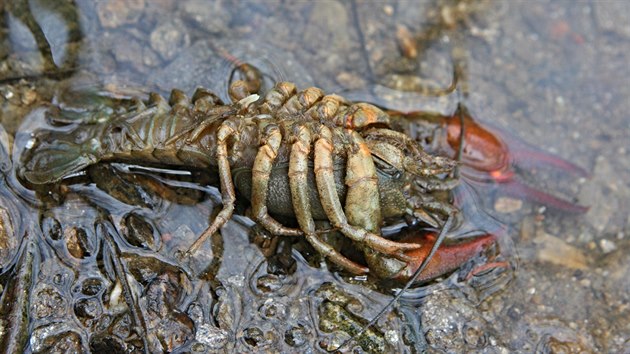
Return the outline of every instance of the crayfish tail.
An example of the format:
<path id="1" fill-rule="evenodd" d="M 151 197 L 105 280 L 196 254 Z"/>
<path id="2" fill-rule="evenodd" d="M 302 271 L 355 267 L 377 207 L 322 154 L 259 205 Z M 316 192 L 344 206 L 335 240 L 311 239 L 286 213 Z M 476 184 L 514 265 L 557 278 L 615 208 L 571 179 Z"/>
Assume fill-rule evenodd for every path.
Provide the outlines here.
<path id="1" fill-rule="evenodd" d="M 99 148 L 90 142 L 83 144 L 54 139 L 46 139 L 35 142 L 31 147 L 27 146 L 21 157 L 22 163 L 18 173 L 26 181 L 33 184 L 45 184 L 57 182 L 65 177 L 80 171 L 90 165 L 94 164 L 100 159 L 98 155 Z"/>

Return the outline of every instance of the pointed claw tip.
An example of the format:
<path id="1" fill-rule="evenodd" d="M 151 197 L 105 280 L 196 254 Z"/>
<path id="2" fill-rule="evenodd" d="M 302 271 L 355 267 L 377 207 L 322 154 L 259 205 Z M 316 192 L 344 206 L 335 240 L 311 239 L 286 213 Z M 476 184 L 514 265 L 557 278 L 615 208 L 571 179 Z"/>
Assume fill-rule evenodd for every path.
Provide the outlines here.
<path id="1" fill-rule="evenodd" d="M 565 212 L 575 214 L 583 214 L 587 213 L 590 209 L 590 206 L 585 206 L 577 204 L 572 204 L 571 207 L 567 207 L 557 208 L 558 209 Z"/>
<path id="2" fill-rule="evenodd" d="M 513 164 L 518 165 L 548 168 L 554 168 L 565 173 L 578 177 L 591 179 L 592 175 L 589 171 L 577 165 L 562 158 L 549 153 L 538 151 L 534 149 L 527 149 L 523 148 L 512 151 L 512 155 L 511 159 Z"/>
<path id="3" fill-rule="evenodd" d="M 402 243 L 401 247 L 400 245 L 400 250 L 403 251 L 410 251 L 419 249 L 423 247 L 423 245 L 419 243 L 411 242 L 407 243 Z"/>
<path id="4" fill-rule="evenodd" d="M 412 262 L 415 259 L 411 256 L 407 256 L 409 255 L 398 253 L 400 254 L 395 255 L 395 258 L 403 262 L 408 263 Z"/>

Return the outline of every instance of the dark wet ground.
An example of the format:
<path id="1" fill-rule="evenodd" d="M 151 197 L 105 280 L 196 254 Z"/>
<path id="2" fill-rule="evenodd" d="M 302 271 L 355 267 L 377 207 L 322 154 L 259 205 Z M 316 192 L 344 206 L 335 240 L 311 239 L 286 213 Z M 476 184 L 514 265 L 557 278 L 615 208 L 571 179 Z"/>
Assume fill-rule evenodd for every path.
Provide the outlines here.
<path id="1" fill-rule="evenodd" d="M 205 86 L 225 97 L 232 65 L 227 54 L 254 64 L 276 80 L 288 80 L 404 111 L 451 111 L 458 98 L 427 96 L 427 88 L 449 86 L 455 61 L 462 65 L 466 104 L 478 120 L 504 129 L 530 143 L 582 166 L 593 174 L 591 179 L 572 180 L 540 174 L 532 177 L 540 188 L 562 192 L 591 208 L 585 215 L 570 216 L 515 198 L 485 195 L 478 206 L 501 219 L 509 228 L 501 243 L 504 256 L 517 266 L 513 272 L 464 281 L 456 273 L 443 282 L 412 291 L 399 307 L 359 340 L 365 351 L 399 350 L 465 352 L 630 352 L 630 216 L 630 160 L 628 154 L 630 98 L 630 5 L 621 1 L 460 2 L 438 1 L 427 3 L 315 2 L 281 3 L 169 1 L 61 1 L 52 6 L 45 1 L 0 3 L 0 122 L 8 134 L 2 136 L 4 178 L 0 195 L 0 259 L 2 267 L 2 345 L 4 351 L 57 352 L 106 348 L 205 351 L 318 351 L 340 343 L 391 299 L 359 279 L 350 280 L 319 266 L 307 252 L 282 253 L 268 261 L 249 239 L 250 222 L 237 217 L 190 262 L 180 265 L 175 252 L 190 244 L 207 225 L 213 202 L 193 193 L 172 201 L 150 194 L 134 207 L 110 197 L 117 192 L 73 185 L 65 202 L 36 211 L 34 195 L 11 178 L 10 145 L 44 118 L 29 112 L 51 100 L 55 90 L 68 85 L 168 93 L 174 87 L 190 93 L 198 86 Z M 268 264 L 281 269 L 297 267 L 292 275 L 270 275 Z M 125 188 L 118 195 L 136 195 Z M 133 329 L 135 323 L 145 323 L 143 329 Z"/>

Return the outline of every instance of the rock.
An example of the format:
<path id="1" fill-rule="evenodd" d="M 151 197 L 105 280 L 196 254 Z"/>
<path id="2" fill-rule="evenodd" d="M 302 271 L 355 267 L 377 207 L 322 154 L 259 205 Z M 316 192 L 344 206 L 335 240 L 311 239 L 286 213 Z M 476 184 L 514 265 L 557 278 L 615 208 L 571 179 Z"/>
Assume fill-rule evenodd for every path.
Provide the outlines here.
<path id="1" fill-rule="evenodd" d="M 18 245 L 19 238 L 15 237 L 13 223 L 10 216 L 9 211 L 0 204 L 0 266 L 3 268 L 11 262 L 15 254 L 16 248 Z"/>
<path id="2" fill-rule="evenodd" d="M 137 22 L 142 15 L 145 4 L 145 0 L 108 0 L 106 1 L 101 1 L 97 2 L 97 15 L 102 26 L 108 28 L 116 28 L 126 24 L 133 24 Z"/>
<path id="3" fill-rule="evenodd" d="M 366 86 L 366 80 L 362 77 L 354 73 L 346 71 L 343 71 L 336 76 L 336 80 L 343 88 L 352 90 L 353 89 L 357 90 Z"/>
<path id="4" fill-rule="evenodd" d="M 190 44 L 190 38 L 187 30 L 183 23 L 179 20 L 173 20 L 175 21 L 165 23 L 158 26 L 154 29 L 150 36 L 150 43 L 152 48 L 165 60 L 171 60 L 181 51 L 186 49 Z"/>
<path id="5" fill-rule="evenodd" d="M 600 29 L 607 32 L 613 32 L 628 39 L 630 38 L 630 21 L 628 21 L 628 15 L 630 12 L 630 3 L 622 1 L 602 1 L 598 2 L 594 2 L 593 5 L 595 9 L 595 19 Z"/>
<path id="6" fill-rule="evenodd" d="M 230 14 L 224 6 L 224 2 L 209 2 L 197 0 L 190 0 L 183 3 L 181 7 L 184 16 L 190 19 L 203 29 L 211 33 L 219 33 L 227 29 L 231 18 Z"/>
<path id="7" fill-rule="evenodd" d="M 599 243 L 600 247 L 601 248 L 603 253 L 610 253 L 616 250 L 617 248 L 616 244 L 612 241 L 607 239 L 601 239 Z"/>
<path id="8" fill-rule="evenodd" d="M 505 197 L 499 197 L 495 202 L 494 208 L 497 212 L 502 213 L 510 213 L 515 212 L 521 209 L 523 204 L 522 200 Z"/>
<path id="9" fill-rule="evenodd" d="M 117 63 L 130 63 L 136 69 L 143 66 L 143 57 L 142 48 L 141 44 L 137 40 L 129 38 L 123 38 L 122 34 L 117 40 L 113 41 L 112 46 L 112 53 Z"/>
<path id="10" fill-rule="evenodd" d="M 534 240 L 534 242 L 541 246 L 537 253 L 538 260 L 573 269 L 586 270 L 588 266 L 585 254 L 579 249 L 552 235 L 548 234 L 543 230 L 539 230 Z"/>

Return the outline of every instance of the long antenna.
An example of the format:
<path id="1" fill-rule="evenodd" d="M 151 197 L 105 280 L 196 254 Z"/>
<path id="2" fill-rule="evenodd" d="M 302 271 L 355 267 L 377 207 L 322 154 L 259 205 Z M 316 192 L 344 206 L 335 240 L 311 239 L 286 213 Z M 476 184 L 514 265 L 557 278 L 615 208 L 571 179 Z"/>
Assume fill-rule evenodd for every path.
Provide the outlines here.
<path id="1" fill-rule="evenodd" d="M 384 314 L 391 309 L 391 308 L 414 283 L 427 266 L 430 261 L 439 248 L 452 226 L 454 219 L 454 214 L 449 214 L 449 215 L 427 257 L 423 261 L 420 266 L 405 285 L 385 307 L 366 325 L 356 334 L 351 338 L 342 343 L 336 350 L 339 350 L 353 342 L 357 338 L 376 323 L 382 316 Z"/>

